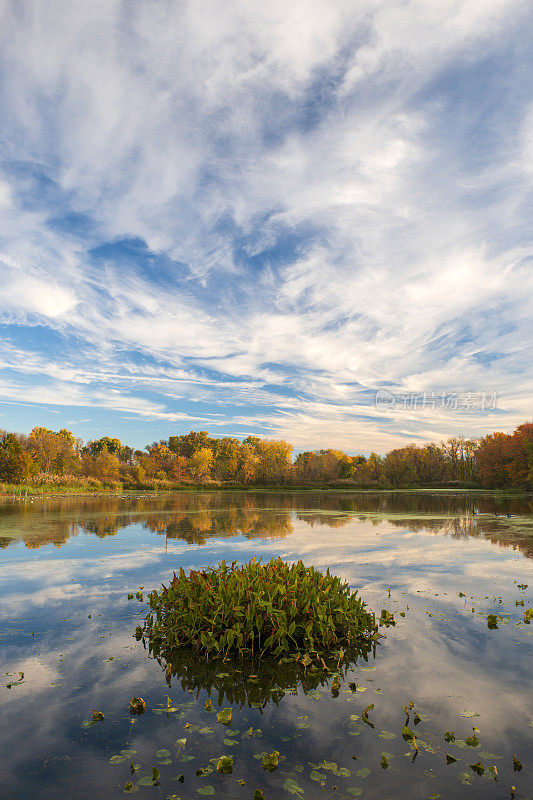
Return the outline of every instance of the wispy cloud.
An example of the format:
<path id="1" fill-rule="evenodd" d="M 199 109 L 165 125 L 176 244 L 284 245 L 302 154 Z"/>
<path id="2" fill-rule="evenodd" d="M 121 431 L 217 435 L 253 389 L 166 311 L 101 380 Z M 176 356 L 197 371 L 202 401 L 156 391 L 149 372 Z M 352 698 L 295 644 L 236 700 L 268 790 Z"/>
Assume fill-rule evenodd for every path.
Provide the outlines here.
<path id="1" fill-rule="evenodd" d="M 509 429 L 532 414 L 530 310 L 533 291 L 530 230 L 532 101 L 526 94 L 533 73 L 526 35 L 532 14 L 519 0 L 431 2 L 295 2 L 288 6 L 255 2 L 163 4 L 112 2 L 101 4 L 6 2 L 0 11 L 0 126 L 0 320 L 3 324 L 1 399 L 112 412 L 119 432 L 124 412 L 150 420 L 155 437 L 168 422 L 181 429 L 197 426 L 286 436 L 302 448 L 331 444 L 351 450 L 383 449 L 414 436 L 435 438 L 459 431 L 473 436 L 495 427 Z M 461 415 L 451 411 L 379 415 L 372 406 L 372 393 L 381 386 L 408 391 L 497 391 L 500 413 Z M 9 405 L 2 426 L 26 425 Z M 95 415 L 87 430 L 96 434 L 99 422 Z"/>

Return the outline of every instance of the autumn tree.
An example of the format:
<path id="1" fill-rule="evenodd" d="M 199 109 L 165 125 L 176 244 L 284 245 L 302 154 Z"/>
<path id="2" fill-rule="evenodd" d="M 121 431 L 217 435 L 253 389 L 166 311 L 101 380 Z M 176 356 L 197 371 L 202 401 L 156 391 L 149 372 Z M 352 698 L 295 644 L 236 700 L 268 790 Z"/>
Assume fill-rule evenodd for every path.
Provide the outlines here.
<path id="1" fill-rule="evenodd" d="M 213 461 L 213 453 L 211 449 L 207 447 L 203 447 L 193 453 L 189 460 L 189 470 L 192 477 L 199 482 L 203 481 L 209 478 Z"/>
<path id="2" fill-rule="evenodd" d="M 63 473 L 77 461 L 80 443 L 68 429 L 62 429 L 58 432 L 42 427 L 34 427 L 28 438 L 27 445 L 34 461 L 38 465 L 40 472 L 51 473 Z"/>
<path id="3" fill-rule="evenodd" d="M 508 467 L 510 459 L 510 448 L 511 436 L 502 432 L 496 432 L 483 437 L 480 441 L 476 456 L 477 475 L 485 488 L 502 488 L 508 485 L 509 479 Z"/>
<path id="4" fill-rule="evenodd" d="M 20 442 L 15 434 L 9 433 L 4 435 L 0 441 L 0 481 L 8 483 L 19 483 L 28 478 L 31 467 L 31 459 L 24 451 Z"/>
<path id="5" fill-rule="evenodd" d="M 130 463 L 134 452 L 131 447 L 123 445 L 119 439 L 105 436 L 97 440 L 91 441 L 87 443 L 86 448 L 94 459 L 106 448 L 108 452 L 116 456 L 122 463 Z"/>

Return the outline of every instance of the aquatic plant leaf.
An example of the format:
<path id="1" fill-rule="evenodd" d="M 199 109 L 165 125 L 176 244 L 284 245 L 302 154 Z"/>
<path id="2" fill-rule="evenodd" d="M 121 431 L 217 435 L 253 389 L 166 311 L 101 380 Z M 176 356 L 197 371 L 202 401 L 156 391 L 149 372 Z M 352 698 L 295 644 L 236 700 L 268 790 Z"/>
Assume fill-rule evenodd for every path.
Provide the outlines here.
<path id="1" fill-rule="evenodd" d="M 468 773 L 463 771 L 457 775 L 459 779 L 463 785 L 470 785 L 471 783 L 471 775 Z"/>
<path id="2" fill-rule="evenodd" d="M 253 800 L 265 800 L 265 796 L 261 789 L 255 789 L 254 791 Z"/>
<path id="3" fill-rule="evenodd" d="M 346 789 L 347 793 L 355 797 L 360 797 L 363 793 L 363 789 L 359 787 L 350 787 Z"/>
<path id="4" fill-rule="evenodd" d="M 478 747 L 480 743 L 478 738 L 475 734 L 465 738 L 465 743 L 470 747 Z"/>
<path id="5" fill-rule="evenodd" d="M 240 566 L 222 561 L 218 566 L 187 573 L 181 568 L 168 585 L 150 593 L 150 611 L 145 619 L 143 635 L 153 647 L 167 648 L 192 647 L 201 654 L 225 657 L 231 652 L 262 654 L 269 651 L 277 656 L 293 652 L 301 655 L 302 667 L 312 664 L 309 650 L 316 651 L 317 645 L 324 649 L 340 644 L 352 647 L 363 642 L 372 643 L 378 634 L 375 617 L 347 583 L 332 575 L 304 565 L 301 561 L 290 565 L 278 557 L 265 564 L 253 560 Z M 338 675 L 333 681 L 332 690 L 338 690 L 340 679 Z"/>
<path id="6" fill-rule="evenodd" d="M 197 793 L 203 795 L 210 796 L 215 794 L 215 789 L 211 784 L 210 786 L 209 784 L 204 786 L 196 789 Z"/>
<path id="7" fill-rule="evenodd" d="M 293 779 L 287 778 L 283 785 L 283 789 L 292 794 L 296 794 L 302 797 L 303 793 L 303 789 Z"/>
<path id="8" fill-rule="evenodd" d="M 370 769 L 366 767 L 358 770 L 357 769 L 356 776 L 358 778 L 363 779 L 367 777 L 371 774 L 371 769 Z"/>
<path id="9" fill-rule="evenodd" d="M 523 765 L 519 760 L 516 755 L 517 754 L 513 754 L 513 770 L 516 771 L 521 771 L 523 767 Z"/>
<path id="10" fill-rule="evenodd" d="M 457 762 L 457 759 L 451 755 L 447 753 L 446 757 L 446 761 L 447 765 L 453 764 L 453 763 Z"/>
<path id="11" fill-rule="evenodd" d="M 444 739 L 448 742 L 454 742 L 456 737 L 455 736 L 454 731 L 447 731 L 444 736 Z"/>
<path id="12" fill-rule="evenodd" d="M 389 765 L 389 761 L 386 755 L 382 753 L 381 758 L 381 765 L 382 769 L 387 769 Z"/>
<path id="13" fill-rule="evenodd" d="M 381 738 L 385 740 L 391 740 L 396 738 L 396 734 L 392 732 L 386 731 L 382 731 L 377 735 Z"/>
<path id="14" fill-rule="evenodd" d="M 161 758 L 168 758 L 171 754 L 169 750 L 167 749 L 161 749 L 156 752 L 156 757 Z"/>
<path id="15" fill-rule="evenodd" d="M 496 766 L 494 765 L 488 767 L 488 771 L 492 774 L 494 780 L 497 781 L 498 779 L 498 771 Z"/>
<path id="16" fill-rule="evenodd" d="M 232 712 L 232 708 L 225 708 L 217 714 L 217 722 L 221 724 L 227 725 L 231 725 Z"/>
<path id="17" fill-rule="evenodd" d="M 225 774 L 231 774 L 233 770 L 233 757 L 229 756 L 221 756 L 217 763 L 217 772 Z"/>
<path id="18" fill-rule="evenodd" d="M 109 759 L 109 763 L 115 764 L 119 764 L 122 763 L 127 760 L 128 757 L 123 755 L 114 755 Z"/>
<path id="19" fill-rule="evenodd" d="M 323 773 L 320 772 L 316 770 L 312 770 L 312 771 L 309 776 L 311 780 L 315 781 L 319 783 L 324 784 L 327 779 L 327 776 Z"/>
<path id="20" fill-rule="evenodd" d="M 269 754 L 265 752 L 262 757 L 262 765 L 263 769 L 270 772 L 276 770 L 279 764 L 279 752 L 276 750 Z"/>
<path id="21" fill-rule="evenodd" d="M 351 773 L 348 769 L 344 767 L 340 767 L 335 774 L 341 777 L 350 777 Z"/>
<path id="22" fill-rule="evenodd" d="M 485 768 L 482 762 L 480 761 L 475 764 L 471 764 L 469 765 L 474 772 L 480 776 L 484 774 Z"/>
<path id="23" fill-rule="evenodd" d="M 338 771 L 338 766 L 336 762 L 328 762 L 324 761 L 316 766 L 320 769 L 324 769 L 335 773 Z"/>
<path id="24" fill-rule="evenodd" d="M 95 709 L 91 709 L 92 719 L 93 723 L 94 722 L 102 721 L 104 718 L 104 713 L 100 711 Z"/>
<path id="25" fill-rule="evenodd" d="M 409 727 L 405 726 L 403 726 L 402 731 L 402 736 L 404 740 L 410 742 L 414 740 L 416 738 L 414 733 Z"/>
<path id="26" fill-rule="evenodd" d="M 138 791 L 138 787 L 135 783 L 134 785 L 131 780 L 127 782 L 126 783 L 123 788 L 123 791 L 127 793 L 133 793 Z"/>
<path id="27" fill-rule="evenodd" d="M 132 697 L 130 701 L 129 711 L 131 715 L 139 715 L 143 714 L 146 708 L 146 703 L 142 697 Z"/>

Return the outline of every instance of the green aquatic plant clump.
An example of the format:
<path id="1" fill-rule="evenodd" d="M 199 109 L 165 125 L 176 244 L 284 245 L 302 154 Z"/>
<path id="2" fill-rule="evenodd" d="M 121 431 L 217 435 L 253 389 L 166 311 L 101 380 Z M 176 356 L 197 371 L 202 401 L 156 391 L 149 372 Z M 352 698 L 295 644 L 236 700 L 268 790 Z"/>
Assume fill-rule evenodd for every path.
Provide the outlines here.
<path id="1" fill-rule="evenodd" d="M 314 650 L 327 650 L 334 646 L 353 647 L 378 639 L 376 618 L 359 596 L 345 581 L 330 574 L 329 569 L 324 573 L 301 562 L 288 564 L 278 558 L 264 564 L 255 559 L 242 565 L 222 561 L 218 566 L 187 573 L 181 568 L 168 585 L 149 594 L 150 609 L 143 628 L 137 628 L 137 638 L 146 637 L 152 646 L 167 649 L 190 647 L 203 654 L 221 656 L 250 653 L 255 655 L 270 654 L 277 655 Z"/>

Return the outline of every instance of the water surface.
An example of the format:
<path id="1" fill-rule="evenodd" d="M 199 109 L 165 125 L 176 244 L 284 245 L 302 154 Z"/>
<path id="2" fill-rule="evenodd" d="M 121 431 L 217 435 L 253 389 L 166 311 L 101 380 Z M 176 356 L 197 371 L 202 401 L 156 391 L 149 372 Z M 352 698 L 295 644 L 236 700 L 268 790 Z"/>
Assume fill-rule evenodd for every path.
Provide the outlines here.
<path id="1" fill-rule="evenodd" d="M 307 798 L 508 798 L 514 784 L 517 799 L 533 798 L 533 625 L 523 624 L 523 610 L 533 606 L 533 499 L 459 493 L 222 493 L 212 492 L 156 496 L 6 500 L 0 504 L 1 722 L 0 799 L 121 797 L 130 780 L 138 797 L 251 798 L 258 788 L 269 798 L 300 796 Z M 303 687 L 283 670 L 264 672 L 237 692 L 238 674 L 210 665 L 190 663 L 168 683 L 163 669 L 133 636 L 145 606 L 127 594 L 156 588 L 180 567 L 197 568 L 222 559 L 239 561 L 276 556 L 334 570 L 357 588 L 375 611 L 392 610 L 398 625 L 385 629 L 375 653 L 353 665 L 337 696 L 310 676 Z M 230 776 L 209 772 L 211 758 L 232 754 L 235 768 Z M 216 711 L 231 705 L 233 712 L 229 729 L 204 708 L 209 696 Z M 270 774 L 262 769 L 260 755 L 275 750 L 281 753 L 279 768 Z M 132 719 L 128 710 L 130 697 L 142 696 L 148 705 L 145 715 Z M 409 727 L 417 733 L 418 756 L 401 734 L 411 700 Z M 159 786 L 141 786 L 155 767 L 160 773 Z M 88 727 L 93 707 L 104 712 L 104 720 Z M 487 614 L 497 614 L 497 629 L 487 627 Z M 361 711 L 373 703 L 368 717 L 374 728 L 363 722 Z M 478 747 L 464 744 L 471 734 L 479 739 Z M 481 762 L 485 771 L 480 776 L 469 766 Z M 524 766 L 520 771 L 513 770 L 513 753 Z M 456 742 L 446 742 L 445 732 L 454 730 Z M 488 768 L 497 766 L 498 781 Z M 446 754 L 458 759 L 448 766 Z"/>

